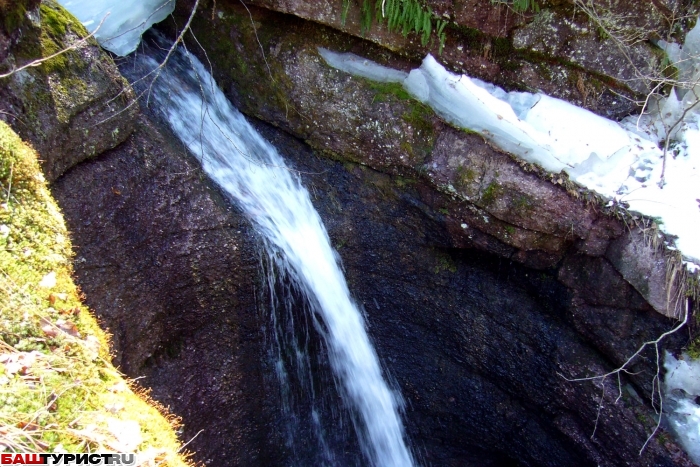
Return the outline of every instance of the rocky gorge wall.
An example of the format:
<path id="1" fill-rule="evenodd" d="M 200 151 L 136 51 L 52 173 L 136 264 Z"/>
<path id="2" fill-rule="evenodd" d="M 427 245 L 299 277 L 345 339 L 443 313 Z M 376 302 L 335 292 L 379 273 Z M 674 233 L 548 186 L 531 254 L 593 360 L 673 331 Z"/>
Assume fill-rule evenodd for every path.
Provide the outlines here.
<path id="1" fill-rule="evenodd" d="M 405 420 L 408 435 L 425 465 L 655 465 L 691 465 L 667 435 L 656 437 L 640 457 L 638 452 L 655 423 L 650 401 L 655 366 L 641 359 L 622 380 L 622 398 L 617 401 L 617 379 L 572 384 L 563 378 L 602 374 L 622 364 L 642 344 L 672 327 L 678 304 L 666 279 L 666 259 L 647 243 L 648 238 L 604 209 L 597 200 L 558 177 L 547 176 L 490 147 L 480 136 L 454 129 L 393 86 L 367 82 L 327 67 L 316 46 L 350 51 L 408 70 L 419 50 L 370 34 L 373 44 L 353 36 L 351 15 L 343 28 L 314 10 L 321 3 L 307 2 L 313 12 L 299 12 L 299 5 L 260 4 L 302 17 L 251 7 L 249 12 L 237 3 L 203 3 L 191 28 L 205 50 L 219 84 L 242 111 L 272 124 L 257 122 L 259 129 L 301 173 L 344 264 L 351 290 L 364 306 L 377 352 L 407 401 Z M 113 335 L 115 360 L 130 377 L 144 376 L 155 397 L 185 419 L 185 440 L 204 430 L 190 445 L 202 462 L 232 465 L 282 465 L 291 457 L 311 459 L 313 446 L 286 446 L 283 441 L 278 395 L 266 353 L 263 285 L 254 232 L 147 110 L 136 115 L 136 107 L 107 93 L 108 105 L 120 104 L 102 132 L 86 134 L 76 147 L 95 147 L 94 151 L 54 150 L 46 134 L 71 134 L 64 125 L 82 130 L 80 112 L 91 118 L 106 105 L 98 97 L 88 99 L 75 118 L 42 117 L 23 135 L 44 152 L 52 152 L 58 162 L 44 166 L 77 246 L 75 273 L 89 304 Z M 20 79 L 2 95 L 19 117 L 34 115 L 25 82 Z M 111 64 L 101 78 L 130 92 Z M 678 349 L 687 344 L 687 332 L 668 339 L 669 348 Z M 175 21 L 183 24 L 191 4 L 179 3 Z M 50 69 L 48 77 L 28 82 L 65 83 Z M 100 156 L 64 171 L 87 155 Z M 491 44 L 503 33 L 485 31 Z M 194 42 L 188 47 L 207 60 Z M 351 36 L 317 23 L 345 29 Z"/>

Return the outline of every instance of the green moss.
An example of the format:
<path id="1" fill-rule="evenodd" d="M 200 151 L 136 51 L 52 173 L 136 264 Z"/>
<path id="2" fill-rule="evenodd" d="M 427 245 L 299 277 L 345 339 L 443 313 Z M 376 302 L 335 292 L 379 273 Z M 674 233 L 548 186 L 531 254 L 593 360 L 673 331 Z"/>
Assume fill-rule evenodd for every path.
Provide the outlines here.
<path id="1" fill-rule="evenodd" d="M 688 355 L 693 359 L 697 360 L 700 359 L 700 336 L 692 341 L 687 350 Z"/>
<path id="2" fill-rule="evenodd" d="M 416 183 L 416 180 L 399 176 L 397 176 L 394 180 L 395 184 L 399 187 L 401 188 L 405 188 Z"/>
<path id="3" fill-rule="evenodd" d="M 481 200 L 487 205 L 491 204 L 497 199 L 503 195 L 503 189 L 497 181 L 492 181 L 486 188 L 481 195 Z"/>
<path id="4" fill-rule="evenodd" d="M 375 92 L 372 102 L 400 102 L 406 104 L 406 109 L 401 115 L 402 120 L 413 128 L 419 137 L 414 141 L 420 141 L 420 147 L 413 147 L 409 141 L 405 140 L 400 143 L 401 150 L 412 157 L 419 153 L 429 153 L 432 149 L 434 138 L 434 130 L 432 120 L 434 113 L 430 108 L 412 98 L 400 83 L 380 83 L 368 80 L 362 80 L 368 87 Z"/>
<path id="5" fill-rule="evenodd" d="M 474 182 L 477 178 L 477 173 L 471 167 L 467 167 L 461 164 L 456 170 L 456 182 L 463 187 L 467 186 Z"/>
<path id="6" fill-rule="evenodd" d="M 417 101 L 411 99 L 409 108 L 401 116 L 402 120 L 412 127 L 416 132 L 416 141 L 420 143 L 420 147 L 416 148 L 418 152 L 429 154 L 432 150 L 434 143 L 434 129 L 432 120 L 434 115 L 432 109 Z M 413 155 L 413 151 L 411 151 L 410 155 Z"/>
<path id="7" fill-rule="evenodd" d="M 494 58 L 506 58 L 511 56 L 513 49 L 510 39 L 501 37 L 497 37 L 493 39 L 492 53 Z"/>
<path id="8" fill-rule="evenodd" d="M 80 294 L 71 277 L 71 245 L 60 211 L 50 194 L 39 168 L 36 154 L 4 123 L 0 122 L 0 352 L 3 356 L 0 371 L 0 424 L 16 450 L 22 452 L 53 451 L 60 443 L 68 452 L 86 452 L 105 449 L 116 441 L 107 429 L 110 420 L 135 421 L 139 424 L 144 442 L 136 451 L 154 448 L 162 452 L 164 464 L 183 467 L 186 463 L 177 453 L 179 445 L 171 424 L 152 406 L 131 390 L 110 363 L 107 337 L 87 308 L 81 303 Z M 120 407 L 111 412 L 106 407 Z"/>
<path id="9" fill-rule="evenodd" d="M 403 152 L 411 156 L 415 155 L 414 154 L 412 145 L 407 141 L 406 140 L 402 140 L 400 144 L 400 147 Z"/>
<path id="10" fill-rule="evenodd" d="M 374 102 L 385 102 L 389 100 L 391 95 L 392 96 L 404 101 L 413 99 L 404 88 L 402 84 L 398 83 L 382 83 L 374 81 L 365 80 L 373 91 L 375 91 Z"/>
<path id="11" fill-rule="evenodd" d="M 0 17 L 2 17 L 2 24 L 6 33 L 10 34 L 13 32 L 24 23 L 26 16 L 26 8 L 23 2 L 18 2 L 0 2 Z"/>
<path id="12" fill-rule="evenodd" d="M 445 254 L 438 254 L 436 259 L 437 263 L 434 269 L 434 273 L 437 274 L 441 272 L 446 271 L 453 273 L 457 273 L 457 267 L 455 263 L 449 255 Z"/>
<path id="13" fill-rule="evenodd" d="M 54 1 L 50 0 L 42 2 L 40 9 L 42 24 L 42 28 L 40 40 L 41 48 L 41 57 L 47 57 L 57 53 L 66 48 L 66 36 L 70 31 L 81 38 L 86 37 L 88 33 L 81 23 L 72 16 L 64 9 Z M 69 67 L 77 66 L 83 68 L 85 68 L 76 51 L 71 50 L 61 54 L 43 63 L 42 68 L 46 73 L 59 72 L 66 73 Z"/>
<path id="14" fill-rule="evenodd" d="M 473 51 L 481 51 L 485 45 L 490 40 L 489 37 L 479 30 L 478 29 L 460 25 L 455 25 L 454 27 L 459 33 L 459 43 L 463 45 L 466 48 Z"/>
<path id="15" fill-rule="evenodd" d="M 512 201 L 510 205 L 513 210 L 520 212 L 524 212 L 529 210 L 533 208 L 534 204 L 532 198 L 525 194 L 521 194 L 516 198 Z"/>

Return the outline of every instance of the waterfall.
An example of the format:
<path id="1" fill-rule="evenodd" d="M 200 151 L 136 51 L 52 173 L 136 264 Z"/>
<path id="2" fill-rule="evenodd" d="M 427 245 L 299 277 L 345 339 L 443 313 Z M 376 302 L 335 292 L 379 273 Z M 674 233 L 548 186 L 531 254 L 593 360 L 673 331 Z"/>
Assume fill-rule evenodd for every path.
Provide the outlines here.
<path id="1" fill-rule="evenodd" d="M 169 58 L 168 66 L 161 69 L 158 79 L 153 82 L 154 73 L 142 81 L 145 99 L 162 113 L 175 134 L 200 161 L 205 171 L 246 214 L 264 240 L 269 256 L 294 283 L 306 300 L 319 333 L 323 336 L 340 395 L 355 415 L 355 427 L 363 453 L 372 465 L 383 467 L 414 465 L 413 457 L 406 445 L 397 400 L 383 378 L 377 355 L 366 332 L 364 320 L 352 298 L 323 224 L 297 174 L 287 167 L 275 148 L 261 137 L 237 110 L 227 100 L 203 65 L 192 55 L 181 50 Z M 164 55 L 162 49 L 154 47 L 134 58 L 134 65 L 142 74 L 155 69 Z"/>

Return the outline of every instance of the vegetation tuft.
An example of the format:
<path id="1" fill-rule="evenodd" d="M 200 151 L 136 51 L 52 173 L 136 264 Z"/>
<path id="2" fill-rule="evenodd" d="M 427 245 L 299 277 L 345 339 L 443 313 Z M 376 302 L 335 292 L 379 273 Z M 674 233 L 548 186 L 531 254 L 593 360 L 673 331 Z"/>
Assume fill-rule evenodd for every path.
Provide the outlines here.
<path id="1" fill-rule="evenodd" d="M 540 11 L 540 7 L 536 0 L 491 0 L 491 4 L 503 4 L 507 5 L 515 11 L 515 12 L 520 13 L 531 12 L 536 13 Z"/>
<path id="2" fill-rule="evenodd" d="M 434 31 L 438 41 L 441 54 L 446 38 L 445 29 L 447 22 L 435 16 L 429 6 L 425 5 L 417 0 L 377 0 L 373 9 L 370 0 L 363 0 L 361 8 L 361 27 L 364 34 L 369 30 L 375 17 L 382 23 L 386 23 L 390 32 L 401 32 L 406 38 L 411 32 L 419 35 L 423 46 L 427 45 Z M 346 2 L 340 19 L 343 23 L 347 13 Z"/>

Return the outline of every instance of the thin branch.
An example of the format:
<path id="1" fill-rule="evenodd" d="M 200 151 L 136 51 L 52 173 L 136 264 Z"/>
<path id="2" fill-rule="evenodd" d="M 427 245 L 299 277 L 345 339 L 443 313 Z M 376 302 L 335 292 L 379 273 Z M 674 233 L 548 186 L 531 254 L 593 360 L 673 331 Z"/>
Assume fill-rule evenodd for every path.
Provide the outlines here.
<path id="1" fill-rule="evenodd" d="M 660 427 L 663 410 L 663 396 L 660 379 L 661 366 L 660 349 L 659 345 L 663 339 L 683 328 L 688 323 L 689 315 L 689 304 L 686 300 L 684 319 L 676 326 L 672 329 L 661 334 L 657 339 L 643 343 L 632 356 L 631 356 L 618 368 L 602 375 L 580 378 L 569 378 L 558 372 L 556 373 L 567 381 L 572 382 L 594 381 L 600 380 L 603 387 L 603 392 L 598 406 L 598 410 L 592 437 L 596 432 L 605 393 L 605 380 L 609 377 L 615 375 L 618 379 L 618 387 L 621 396 L 621 375 L 623 372 L 627 374 L 634 375 L 627 367 L 649 346 L 653 346 L 655 350 L 656 360 L 656 371 L 652 381 L 652 406 L 656 410 L 654 406 L 654 399 L 656 394 L 658 394 L 659 402 L 659 408 L 657 412 L 660 414 L 656 425 L 653 431 L 647 438 L 640 450 L 638 455 L 641 455 L 650 441 L 655 435 Z"/>
<path id="2" fill-rule="evenodd" d="M 80 48 L 92 37 L 96 34 L 110 13 L 108 13 L 103 18 L 95 30 L 94 30 L 89 34 L 75 43 L 49 56 L 34 60 L 19 68 L 14 69 L 9 72 L 4 74 L 0 74 L 0 78 L 6 78 L 25 69 L 32 67 L 37 67 L 45 62 L 61 55 L 71 50 L 74 50 Z"/>
<path id="3" fill-rule="evenodd" d="M 258 36 L 256 27 L 251 13 L 247 6 L 243 1 L 244 0 L 239 0 L 244 7 L 248 13 L 256 40 L 260 48 L 262 55 L 264 61 L 268 70 L 268 72 L 273 83 L 276 83 L 271 71 L 270 67 L 265 55 L 264 49 Z"/>
<path id="4" fill-rule="evenodd" d="M 169 59 L 176 49 L 178 44 L 182 42 L 184 36 L 189 29 L 198 8 L 200 0 L 195 0 L 195 3 L 193 7 L 189 17 L 183 29 L 178 36 L 168 51 L 165 58 L 162 63 L 158 67 L 154 77 L 149 87 L 149 94 L 146 105 L 148 105 L 150 98 L 150 92 L 153 85 L 160 75 L 164 66 L 166 65 Z"/>

